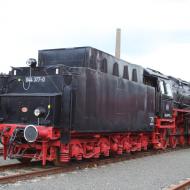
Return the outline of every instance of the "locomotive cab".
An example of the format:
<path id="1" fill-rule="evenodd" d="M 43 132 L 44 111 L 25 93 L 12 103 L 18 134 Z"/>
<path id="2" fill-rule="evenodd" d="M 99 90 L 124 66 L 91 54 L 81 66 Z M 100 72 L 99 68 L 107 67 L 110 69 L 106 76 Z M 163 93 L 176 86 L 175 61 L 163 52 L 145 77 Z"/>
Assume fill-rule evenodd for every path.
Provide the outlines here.
<path id="1" fill-rule="evenodd" d="M 157 71 L 150 69 L 145 69 L 144 72 L 144 82 L 148 85 L 150 85 L 154 87 L 155 88 L 156 106 L 156 115 L 162 118 L 170 118 L 172 117 L 173 103 L 173 95 L 171 86 L 169 78 L 161 73 Z"/>

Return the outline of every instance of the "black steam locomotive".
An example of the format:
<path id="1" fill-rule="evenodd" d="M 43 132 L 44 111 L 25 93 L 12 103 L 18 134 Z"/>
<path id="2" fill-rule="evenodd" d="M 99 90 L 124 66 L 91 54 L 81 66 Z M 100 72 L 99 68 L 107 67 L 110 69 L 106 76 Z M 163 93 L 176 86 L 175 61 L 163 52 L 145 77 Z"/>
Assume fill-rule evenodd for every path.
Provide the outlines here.
<path id="1" fill-rule="evenodd" d="M 165 76 L 159 72 L 126 62 L 96 49 L 89 47 L 82 47 L 78 48 L 40 50 L 38 63 L 33 59 L 29 59 L 28 63 L 28 67 L 19 67 L 13 68 L 9 75 L 1 75 L 0 80 L 0 124 L 1 140 L 4 147 L 4 158 L 16 158 L 23 162 L 29 161 L 32 159 L 42 160 L 44 166 L 47 160 L 57 163 L 67 162 L 72 158 L 79 160 L 86 158 L 97 158 L 101 155 L 108 156 L 112 153 L 122 154 L 124 152 L 138 151 L 152 147 L 156 149 L 163 149 L 169 146 L 174 148 L 178 144 L 183 145 L 190 142 L 189 138 L 190 88 L 189 83 L 172 77 Z"/>

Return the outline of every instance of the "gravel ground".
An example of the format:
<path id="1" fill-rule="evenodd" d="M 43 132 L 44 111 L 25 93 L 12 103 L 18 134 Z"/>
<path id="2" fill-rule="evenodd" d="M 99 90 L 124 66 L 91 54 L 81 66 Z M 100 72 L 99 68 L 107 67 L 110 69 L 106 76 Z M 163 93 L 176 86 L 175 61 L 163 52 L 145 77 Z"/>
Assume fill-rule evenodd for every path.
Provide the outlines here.
<path id="1" fill-rule="evenodd" d="M 0 165 L 3 165 L 13 163 L 18 163 L 18 161 L 14 159 L 10 160 L 10 159 L 5 160 L 1 157 L 3 156 L 0 156 Z"/>
<path id="2" fill-rule="evenodd" d="M 162 189 L 172 184 L 178 183 L 181 180 L 190 177 L 190 149 L 188 149 L 167 153 L 160 155 L 156 155 L 138 159 L 126 161 L 96 168 L 82 170 L 65 174 L 54 175 L 54 176 L 40 178 L 25 182 L 19 182 L 15 184 L 11 185 L 1 186 L 0 189 L 7 190 L 31 190 L 35 189 L 42 190 L 48 190 L 52 189 L 57 190 L 87 190 L 91 189 L 96 190 L 102 189 L 107 190 L 154 190 Z"/>

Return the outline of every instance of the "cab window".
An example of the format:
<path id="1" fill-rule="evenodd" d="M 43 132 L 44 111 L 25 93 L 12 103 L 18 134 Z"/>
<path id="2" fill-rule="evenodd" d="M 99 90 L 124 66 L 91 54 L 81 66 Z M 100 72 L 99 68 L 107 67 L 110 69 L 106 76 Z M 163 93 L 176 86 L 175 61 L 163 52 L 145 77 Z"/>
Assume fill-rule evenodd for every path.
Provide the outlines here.
<path id="1" fill-rule="evenodd" d="M 171 97 L 173 97 L 172 90 L 170 85 L 169 82 L 164 81 L 160 81 L 160 85 L 161 93 Z"/>
<path id="2" fill-rule="evenodd" d="M 169 83 L 166 83 L 165 87 L 166 86 L 167 95 L 172 97 L 173 95 L 171 87 Z"/>
<path id="3" fill-rule="evenodd" d="M 165 94 L 164 81 L 160 81 L 160 85 L 161 93 L 164 94 Z"/>

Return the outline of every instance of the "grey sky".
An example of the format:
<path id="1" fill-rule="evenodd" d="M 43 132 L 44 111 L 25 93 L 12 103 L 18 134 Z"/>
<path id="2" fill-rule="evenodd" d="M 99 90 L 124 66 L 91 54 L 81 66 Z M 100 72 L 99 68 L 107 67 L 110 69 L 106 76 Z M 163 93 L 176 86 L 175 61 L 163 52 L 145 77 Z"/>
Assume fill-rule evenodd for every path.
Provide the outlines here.
<path id="1" fill-rule="evenodd" d="M 115 41 L 115 29 L 119 26 L 122 30 L 122 58 L 132 62 L 157 69 L 164 73 L 185 79 L 190 81 L 190 76 L 188 70 L 190 59 L 189 55 L 190 45 L 190 1 L 186 0 L 116 0 L 118 1 L 98 0 L 94 1 L 90 0 L 50 0 L 5 0 L 0 0 L 0 22 L 1 28 L 0 33 L 1 71 L 8 71 L 9 66 L 23 66 L 28 57 L 33 57 L 37 58 L 37 49 L 56 48 L 83 46 L 92 46 L 112 54 L 114 53 Z"/>

